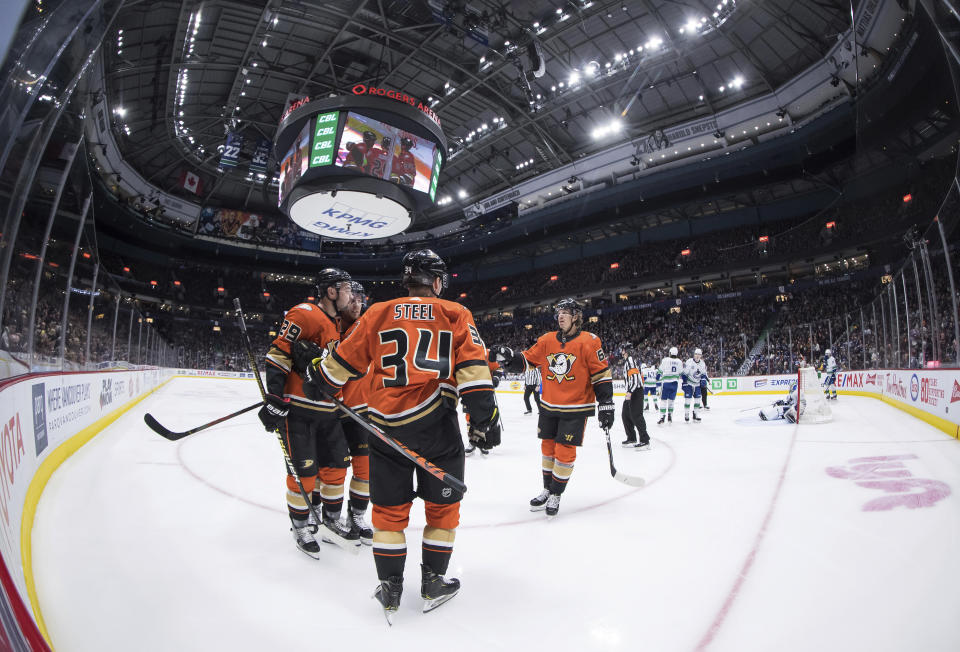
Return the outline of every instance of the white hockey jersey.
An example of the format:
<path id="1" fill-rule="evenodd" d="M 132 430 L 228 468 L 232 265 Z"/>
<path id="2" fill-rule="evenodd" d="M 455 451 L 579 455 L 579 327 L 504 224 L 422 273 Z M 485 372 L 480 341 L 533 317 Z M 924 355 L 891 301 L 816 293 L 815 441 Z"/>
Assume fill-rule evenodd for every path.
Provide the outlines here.
<path id="1" fill-rule="evenodd" d="M 826 358 L 825 365 L 825 373 L 830 374 L 836 373 L 839 369 L 835 358 L 832 354 Z"/>
<path id="2" fill-rule="evenodd" d="M 680 359 L 668 356 L 663 358 L 660 364 L 659 369 L 661 376 L 661 383 L 677 383 L 683 368 L 683 364 Z"/>
<path id="3" fill-rule="evenodd" d="M 691 357 L 687 359 L 684 365 L 682 374 L 683 376 L 683 384 L 696 386 L 700 384 L 700 380 L 707 375 L 705 363 L 703 359 L 698 362 Z"/>
<path id="4" fill-rule="evenodd" d="M 641 366 L 641 374 L 643 378 L 643 386 L 646 388 L 655 388 L 658 382 L 657 375 L 658 371 L 656 367 L 642 363 Z"/>

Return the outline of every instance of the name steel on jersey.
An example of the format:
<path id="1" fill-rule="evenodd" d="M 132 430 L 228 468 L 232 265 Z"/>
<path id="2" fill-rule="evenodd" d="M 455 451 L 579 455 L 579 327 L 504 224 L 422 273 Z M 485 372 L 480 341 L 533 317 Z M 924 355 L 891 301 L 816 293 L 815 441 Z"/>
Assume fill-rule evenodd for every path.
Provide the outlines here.
<path id="1" fill-rule="evenodd" d="M 394 306 L 394 320 L 407 320 L 430 321 L 434 321 L 433 304 L 427 303 L 402 303 Z"/>

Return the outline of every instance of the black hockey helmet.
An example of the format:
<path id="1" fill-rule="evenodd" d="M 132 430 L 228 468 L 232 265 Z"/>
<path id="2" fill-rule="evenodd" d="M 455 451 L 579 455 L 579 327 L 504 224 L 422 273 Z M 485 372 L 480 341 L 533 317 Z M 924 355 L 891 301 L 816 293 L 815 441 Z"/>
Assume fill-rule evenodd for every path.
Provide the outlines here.
<path id="1" fill-rule="evenodd" d="M 364 142 L 368 142 L 372 145 L 376 140 L 376 134 L 372 131 L 367 130 L 363 132 L 363 138 Z"/>
<path id="2" fill-rule="evenodd" d="M 317 275 L 315 281 L 318 300 L 326 296 L 326 289 L 330 287 L 336 288 L 340 282 L 351 282 L 351 275 L 342 269 L 332 267 L 321 270 Z"/>
<path id="3" fill-rule="evenodd" d="M 390 147 L 392 142 L 391 138 L 387 136 L 384 136 L 381 140 L 382 145 L 384 149 L 386 149 Z"/>
<path id="4" fill-rule="evenodd" d="M 351 281 L 350 285 L 353 295 L 359 298 L 361 305 L 365 307 L 366 305 L 366 297 L 364 288 L 362 284 L 357 281 Z"/>
<path id="5" fill-rule="evenodd" d="M 442 284 L 442 289 L 447 289 L 449 282 L 446 264 L 435 252 L 429 249 L 421 249 L 406 253 L 403 258 L 402 265 L 401 283 L 406 287 L 413 285 L 431 286 L 435 278 L 441 278 Z"/>
<path id="6" fill-rule="evenodd" d="M 555 305 L 555 314 L 558 314 L 562 310 L 569 310 L 573 316 L 583 313 L 583 306 L 577 300 L 568 297 L 560 300 Z"/>
<path id="7" fill-rule="evenodd" d="M 414 145 L 413 139 L 406 137 L 401 137 L 400 142 L 402 149 L 410 150 Z"/>

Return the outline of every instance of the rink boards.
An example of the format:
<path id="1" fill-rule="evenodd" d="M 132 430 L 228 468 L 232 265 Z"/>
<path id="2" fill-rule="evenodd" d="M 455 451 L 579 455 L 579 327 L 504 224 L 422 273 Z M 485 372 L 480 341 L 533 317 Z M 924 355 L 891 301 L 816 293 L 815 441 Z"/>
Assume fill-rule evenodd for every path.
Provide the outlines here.
<path id="1" fill-rule="evenodd" d="M 837 394 L 873 397 L 898 408 L 956 438 L 960 438 L 960 370 L 951 368 L 922 370 L 898 369 L 839 372 L 837 378 Z M 774 375 L 719 377 L 709 379 L 710 393 L 717 395 L 778 395 L 787 393 L 791 383 L 797 380 L 795 373 Z M 512 394 L 523 393 L 524 385 L 521 379 L 508 379 L 501 383 L 497 392 Z M 624 397 L 625 385 L 623 380 L 614 380 L 614 396 Z"/>

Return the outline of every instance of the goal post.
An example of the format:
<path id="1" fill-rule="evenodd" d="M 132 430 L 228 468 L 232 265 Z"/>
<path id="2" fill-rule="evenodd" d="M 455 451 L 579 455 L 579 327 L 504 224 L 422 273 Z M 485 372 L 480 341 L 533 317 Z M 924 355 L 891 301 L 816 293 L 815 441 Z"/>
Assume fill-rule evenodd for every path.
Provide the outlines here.
<path id="1" fill-rule="evenodd" d="M 820 379 L 814 367 L 806 366 L 798 368 L 796 404 L 797 422 L 803 424 L 809 424 L 824 423 L 832 421 L 832 412 L 822 388 Z"/>

